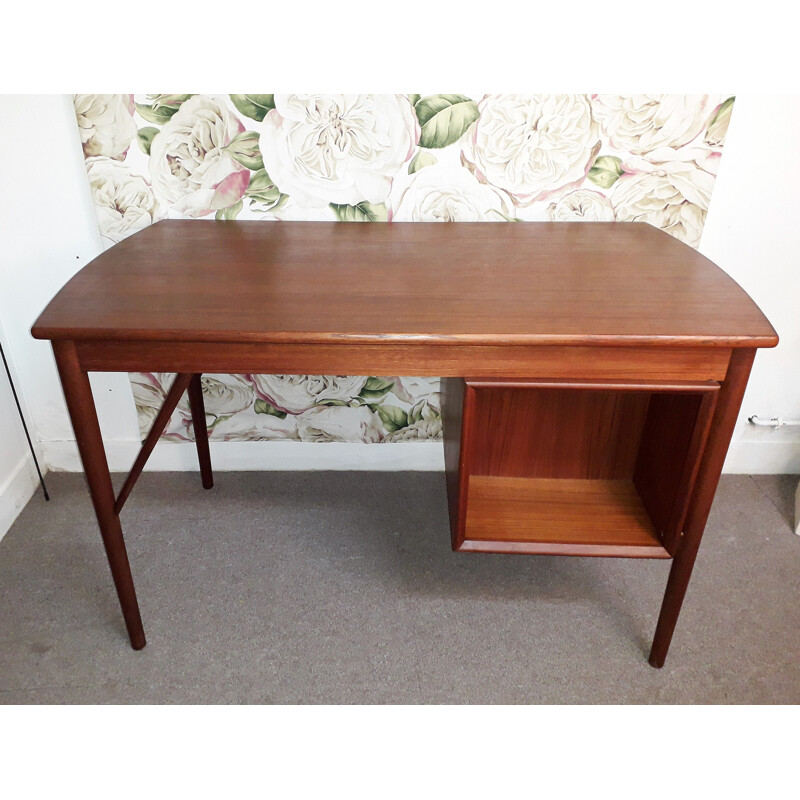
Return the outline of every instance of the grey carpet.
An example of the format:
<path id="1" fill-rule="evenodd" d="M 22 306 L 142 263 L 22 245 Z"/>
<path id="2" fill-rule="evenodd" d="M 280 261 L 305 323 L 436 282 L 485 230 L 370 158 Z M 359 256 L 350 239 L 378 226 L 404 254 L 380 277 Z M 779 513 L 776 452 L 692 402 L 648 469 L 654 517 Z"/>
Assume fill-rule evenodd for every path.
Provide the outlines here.
<path id="1" fill-rule="evenodd" d="M 656 671 L 645 662 L 670 562 L 632 560 L 455 554 L 450 551 L 443 475 L 434 473 L 263 473 L 217 473 L 215 489 L 205 493 L 195 473 L 145 473 L 122 515 L 148 641 L 143 652 L 130 650 L 82 475 L 50 474 L 51 502 L 34 497 L 0 545 L 0 703 L 800 703 L 800 539 L 790 531 L 795 476 L 723 477 L 666 666 Z"/>

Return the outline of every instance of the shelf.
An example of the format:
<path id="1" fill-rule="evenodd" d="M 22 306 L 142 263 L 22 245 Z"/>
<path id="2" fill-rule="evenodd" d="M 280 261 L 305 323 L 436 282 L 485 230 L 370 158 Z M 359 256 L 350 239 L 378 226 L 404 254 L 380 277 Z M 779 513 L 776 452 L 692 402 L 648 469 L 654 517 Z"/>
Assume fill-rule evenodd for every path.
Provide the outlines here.
<path id="1" fill-rule="evenodd" d="M 465 539 L 458 549 L 464 551 L 503 552 L 575 555 L 597 555 L 661 558 L 671 557 L 660 541 L 632 480 L 534 478 L 480 475 L 471 475 L 468 482 Z"/>
<path id="2" fill-rule="evenodd" d="M 720 385 L 715 382 L 655 382 L 534 379 L 451 381 L 444 383 L 443 420 L 453 550 L 459 551 L 628 557 L 669 558 L 676 554 Z"/>

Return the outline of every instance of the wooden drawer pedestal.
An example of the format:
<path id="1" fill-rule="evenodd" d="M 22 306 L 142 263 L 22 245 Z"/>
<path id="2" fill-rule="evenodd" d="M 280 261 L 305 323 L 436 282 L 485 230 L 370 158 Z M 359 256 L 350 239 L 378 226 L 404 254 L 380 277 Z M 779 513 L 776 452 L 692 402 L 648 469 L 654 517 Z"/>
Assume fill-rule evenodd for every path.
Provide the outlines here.
<path id="1" fill-rule="evenodd" d="M 718 382 L 637 382 L 542 380 L 485 381 L 448 379 L 443 393 L 445 428 L 461 420 L 459 437 L 444 431 L 453 549 L 458 551 L 668 558 L 675 554 L 719 391 Z"/>

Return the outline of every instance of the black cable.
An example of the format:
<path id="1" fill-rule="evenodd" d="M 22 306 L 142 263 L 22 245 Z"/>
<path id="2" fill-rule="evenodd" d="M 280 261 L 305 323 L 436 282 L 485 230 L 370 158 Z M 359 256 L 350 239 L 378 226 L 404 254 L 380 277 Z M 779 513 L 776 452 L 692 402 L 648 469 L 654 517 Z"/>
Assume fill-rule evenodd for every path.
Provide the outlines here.
<path id="1" fill-rule="evenodd" d="M 0 353 L 11 388 L 28 444 L 44 494 L 45 500 L 49 501 L 49 497 L 44 480 L 32 443 L 16 391 L 14 385 L 8 364 L 2 346 L 0 342 Z"/>

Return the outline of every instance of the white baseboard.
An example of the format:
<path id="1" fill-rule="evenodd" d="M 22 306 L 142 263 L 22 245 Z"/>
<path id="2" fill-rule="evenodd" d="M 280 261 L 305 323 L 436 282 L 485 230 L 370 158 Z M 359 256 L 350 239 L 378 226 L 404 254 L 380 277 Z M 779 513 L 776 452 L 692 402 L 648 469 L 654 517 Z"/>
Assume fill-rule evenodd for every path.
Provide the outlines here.
<path id="1" fill-rule="evenodd" d="M 212 442 L 210 444 L 212 467 L 220 471 L 336 470 L 397 471 L 401 470 L 442 471 L 444 467 L 443 446 L 441 442 L 406 442 L 385 444 L 285 442 Z M 160 442 L 155 448 L 145 468 L 151 471 L 190 471 L 198 469 L 195 447 L 193 443 Z M 82 469 L 75 441 L 41 443 L 44 460 L 52 471 L 80 472 Z M 128 472 L 139 450 L 140 443 L 136 441 L 112 441 L 104 443 L 111 472 Z"/>
<path id="2" fill-rule="evenodd" d="M 440 471 L 444 469 L 443 446 L 441 442 L 409 442 L 385 444 L 277 442 L 210 442 L 212 466 L 219 471 L 314 470 L 398 471 L 403 470 Z M 800 441 L 732 441 L 723 471 L 729 474 L 800 474 Z M 145 468 L 151 471 L 192 471 L 198 469 L 195 449 L 192 443 L 159 442 Z M 52 471 L 78 472 L 83 471 L 74 441 L 41 442 L 44 461 Z M 140 448 L 139 441 L 106 441 L 105 446 L 111 472 L 127 472 Z"/>
<path id="3" fill-rule="evenodd" d="M 38 478 L 31 453 L 25 453 L 6 480 L 0 486 L 0 540 L 5 535 L 33 494 L 38 484 Z"/>
<path id="4" fill-rule="evenodd" d="M 777 441 L 762 440 L 735 440 L 731 443 L 724 466 L 723 472 L 729 474 L 800 474 L 800 441 L 785 440 Z"/>

